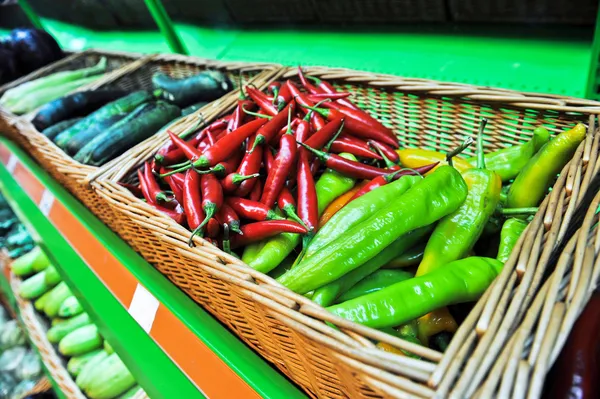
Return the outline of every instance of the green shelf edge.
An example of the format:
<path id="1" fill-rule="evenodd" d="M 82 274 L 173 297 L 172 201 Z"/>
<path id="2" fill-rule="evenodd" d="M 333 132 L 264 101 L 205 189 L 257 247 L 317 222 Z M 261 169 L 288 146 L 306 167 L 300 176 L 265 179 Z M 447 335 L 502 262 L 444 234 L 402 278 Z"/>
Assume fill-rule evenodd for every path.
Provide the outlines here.
<path id="1" fill-rule="evenodd" d="M 15 211 L 31 231 L 35 240 L 46 249 L 59 266 L 59 271 L 79 298 L 83 298 L 83 306 L 90 314 L 143 387 L 152 398 L 187 398 L 200 397 L 197 389 L 171 361 L 168 357 L 131 317 L 96 276 L 78 256 L 10 175 L 4 166 L 0 164 L 0 188 Z M 4 137 L 0 137 L 0 142 L 6 145 L 19 159 L 86 228 L 91 231 L 100 242 L 162 303 L 187 325 L 189 329 L 262 397 L 271 399 L 288 398 L 306 398 L 305 394 L 272 367 L 170 282 L 96 218 L 15 144 Z M 53 240 L 43 240 L 49 237 Z"/>
<path id="2" fill-rule="evenodd" d="M 5 294 L 10 306 L 16 315 L 17 314 L 20 318 L 20 310 L 16 304 L 16 299 L 13 291 L 10 285 L 10 282 L 8 281 L 3 273 L 0 273 L 0 291 Z M 56 395 L 60 399 L 67 399 L 67 397 L 62 391 L 60 387 L 56 382 L 48 370 L 45 364 L 41 360 L 41 356 L 40 360 L 42 367 L 44 373 L 50 382 Z M 40 356 L 38 349 L 30 342 L 31 348 Z"/>

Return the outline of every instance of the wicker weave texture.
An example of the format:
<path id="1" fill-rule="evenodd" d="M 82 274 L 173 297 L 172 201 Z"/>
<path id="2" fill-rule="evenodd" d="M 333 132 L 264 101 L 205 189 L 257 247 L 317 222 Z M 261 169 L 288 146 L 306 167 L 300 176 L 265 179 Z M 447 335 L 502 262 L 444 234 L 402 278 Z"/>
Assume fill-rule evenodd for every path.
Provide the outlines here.
<path id="1" fill-rule="evenodd" d="M 123 162 L 94 181 L 94 188 L 123 219 L 122 227 L 133 241 L 134 248 L 180 288 L 235 332 L 247 343 L 314 397 L 432 397 L 436 392 L 442 397 L 458 384 L 457 397 L 472 387 L 462 380 L 478 374 L 477 389 L 493 364 L 482 360 L 482 350 L 498 333 L 497 327 L 511 295 L 522 292 L 534 294 L 538 287 L 530 276 L 539 274 L 538 260 L 544 268 L 543 256 L 554 248 L 572 218 L 579 194 L 586 190 L 590 176 L 587 167 L 597 135 L 592 125 L 587 138 L 563 172 L 519 243 L 501 275 L 477 304 L 463 323 L 445 354 L 424 348 L 334 316 L 304 297 L 291 292 L 267 276 L 253 270 L 200 238 L 195 238 L 196 248 L 187 247 L 189 231 L 158 212 L 117 184 L 120 179 L 130 179 L 141 162 Z M 480 118 L 485 116 L 489 121 L 484 144 L 488 151 L 528 140 L 534 128 L 542 124 L 555 134 L 580 121 L 588 122 L 589 114 L 600 112 L 599 104 L 591 101 L 508 91 L 328 68 L 308 68 L 306 74 L 326 79 L 339 88 L 353 93 L 352 99 L 396 132 L 403 146 L 447 150 L 461 143 L 467 135 L 475 137 Z M 421 355 L 424 360 L 416 360 L 384 352 L 374 347 L 371 340 L 381 341 Z M 283 78 L 297 79 L 295 69 L 283 72 Z M 522 270 L 528 279 L 518 279 L 515 270 Z M 476 368 L 459 379 L 460 371 Z M 157 148 L 147 149 L 148 159 Z M 524 313 L 529 302 L 523 301 L 525 307 L 517 309 Z M 217 115 L 227 111 L 232 107 L 224 107 Z M 490 314 L 498 315 L 489 323 Z M 325 322 L 333 323 L 338 329 L 333 328 Z"/>

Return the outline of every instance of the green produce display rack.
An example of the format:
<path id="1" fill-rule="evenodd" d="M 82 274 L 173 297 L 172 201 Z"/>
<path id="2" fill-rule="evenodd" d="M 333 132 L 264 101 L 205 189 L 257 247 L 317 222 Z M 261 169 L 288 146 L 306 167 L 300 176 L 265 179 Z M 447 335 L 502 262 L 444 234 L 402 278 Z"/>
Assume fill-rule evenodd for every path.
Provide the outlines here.
<path id="1" fill-rule="evenodd" d="M 150 397 L 157 398 L 291 398 L 305 398 L 304 394 L 172 284 L 104 225 L 43 170 L 15 144 L 0 136 L 0 189 L 17 215 L 28 228 L 34 239 L 46 252 L 76 296 Z"/>

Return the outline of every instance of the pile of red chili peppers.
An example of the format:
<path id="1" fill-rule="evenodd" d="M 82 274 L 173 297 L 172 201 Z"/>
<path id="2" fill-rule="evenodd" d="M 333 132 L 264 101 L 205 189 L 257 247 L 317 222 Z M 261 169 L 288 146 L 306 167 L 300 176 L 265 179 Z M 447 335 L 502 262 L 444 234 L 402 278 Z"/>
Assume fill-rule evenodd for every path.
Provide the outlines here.
<path id="1" fill-rule="evenodd" d="M 155 208 L 192 231 L 189 244 L 193 246 L 192 237 L 199 235 L 227 251 L 282 233 L 294 233 L 312 236 L 318 227 L 318 205 L 315 186 L 316 177 L 327 167 L 353 178 L 374 180 L 361 190 L 361 195 L 402 175 L 428 171 L 434 164 L 417 171 L 403 169 L 398 165 L 397 140 L 393 132 L 350 101 L 350 93 L 339 92 L 325 80 L 308 81 L 299 69 L 300 85 L 290 80 L 272 83 L 265 94 L 252 86 L 245 87 L 234 111 L 199 131 L 189 131 L 180 136 L 168 131 L 171 140 L 160 149 L 153 160 L 138 171 L 139 186 L 127 185 L 130 190 Z M 350 160 L 338 155 L 343 152 L 355 155 L 358 161 Z"/>

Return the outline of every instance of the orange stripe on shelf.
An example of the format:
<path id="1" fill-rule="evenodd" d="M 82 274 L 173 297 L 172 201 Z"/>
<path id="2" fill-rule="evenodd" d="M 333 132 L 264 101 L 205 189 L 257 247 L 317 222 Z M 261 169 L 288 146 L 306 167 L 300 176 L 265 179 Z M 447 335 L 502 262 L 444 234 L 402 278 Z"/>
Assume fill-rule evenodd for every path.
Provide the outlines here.
<path id="1" fill-rule="evenodd" d="M 9 159 L 11 154 L 10 150 L 3 144 L 0 144 L 0 161 L 5 165 L 7 165 Z"/>
<path id="2" fill-rule="evenodd" d="M 182 370 L 202 391 L 205 396 L 212 399 L 253 398 L 260 399 L 260 395 L 251 387 L 213 352 L 189 329 L 165 307 L 161 304 L 158 309 L 150 334 L 158 344 Z"/>
<path id="3" fill-rule="evenodd" d="M 138 282 L 132 274 L 94 237 L 92 233 L 88 230 L 59 202 L 54 204 L 50 212 L 49 218 L 73 248 L 104 283 L 105 285 L 120 302 L 125 308 L 129 305 L 131 301 Z"/>
<path id="4" fill-rule="evenodd" d="M 35 203 L 39 204 L 40 201 L 45 190 L 45 188 L 38 179 L 34 177 L 31 173 L 21 162 L 17 162 L 13 174 L 14 179 L 19 182 L 24 190 Z"/>

